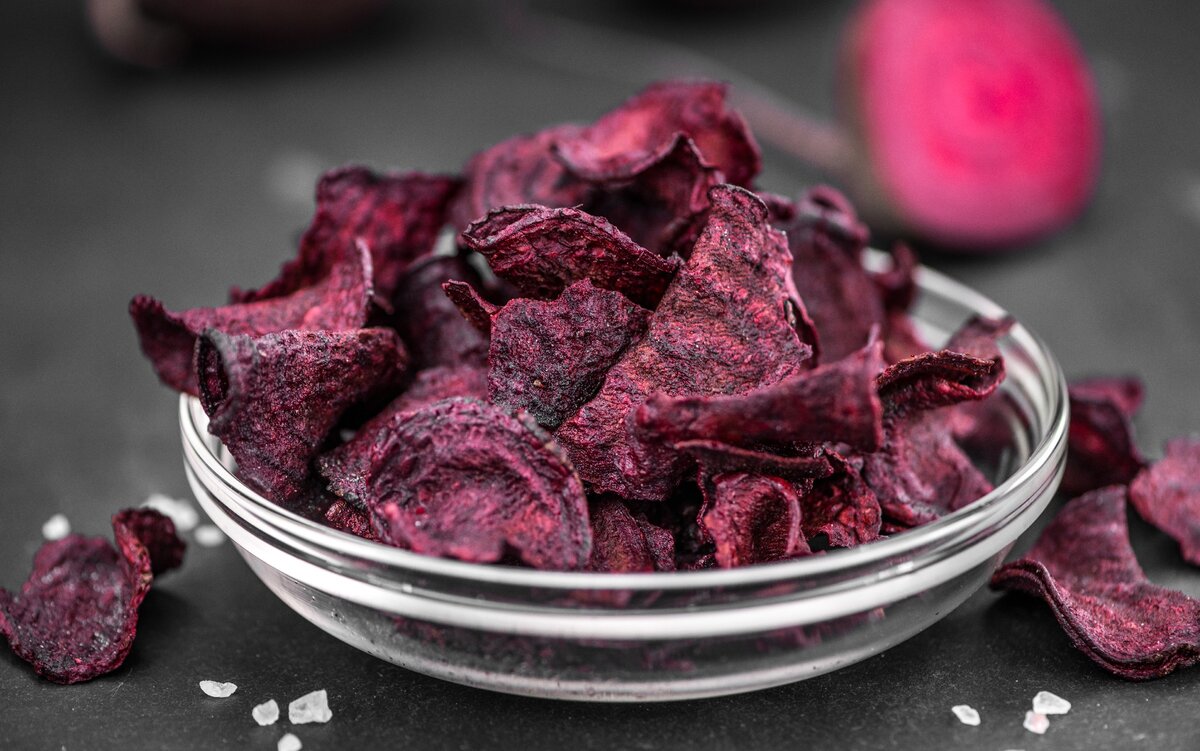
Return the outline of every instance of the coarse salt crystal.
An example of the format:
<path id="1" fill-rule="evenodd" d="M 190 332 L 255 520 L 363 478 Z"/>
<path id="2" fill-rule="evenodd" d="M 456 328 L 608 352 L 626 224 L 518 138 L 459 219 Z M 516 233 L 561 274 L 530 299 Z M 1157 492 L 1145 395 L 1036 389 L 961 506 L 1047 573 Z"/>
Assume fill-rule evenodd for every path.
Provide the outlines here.
<path id="1" fill-rule="evenodd" d="M 68 518 L 63 513 L 57 513 L 48 519 L 42 526 L 42 534 L 45 539 L 51 541 L 59 540 L 65 537 L 70 533 L 71 529 Z"/>
<path id="2" fill-rule="evenodd" d="M 219 528 L 213 525 L 202 525 L 197 527 L 194 533 L 196 542 L 202 546 L 207 547 L 215 547 L 220 545 L 224 542 L 226 538 Z"/>
<path id="3" fill-rule="evenodd" d="M 264 703 L 258 705 L 253 708 L 252 713 L 253 718 L 259 726 L 268 726 L 274 724 L 279 719 L 280 713 L 278 704 L 273 698 Z"/>
<path id="4" fill-rule="evenodd" d="M 328 705 L 327 691 L 322 689 L 302 696 L 291 702 L 288 707 L 288 720 L 293 724 L 322 723 L 328 722 L 332 717 L 332 713 Z"/>
<path id="5" fill-rule="evenodd" d="M 951 710 L 961 723 L 966 725 L 975 726 L 979 726 L 981 721 L 978 711 L 968 705 L 956 705 L 951 708 Z"/>
<path id="6" fill-rule="evenodd" d="M 203 680 L 199 682 L 200 689 L 207 695 L 216 698 L 226 698 L 232 695 L 237 689 L 236 684 L 227 682 L 219 682 L 208 680 Z"/>
<path id="7" fill-rule="evenodd" d="M 300 751 L 302 744 L 298 737 L 291 733 L 287 733 L 280 738 L 277 745 L 277 751 Z"/>
<path id="8" fill-rule="evenodd" d="M 170 518 L 179 532 L 186 532 L 195 528 L 199 521 L 199 515 L 195 508 L 186 500 L 172 498 L 164 494 L 158 493 L 153 493 L 143 502 L 142 507 L 153 509 Z"/>
<path id="9" fill-rule="evenodd" d="M 1044 734 L 1047 730 L 1049 726 L 1049 720 L 1046 715 L 1032 711 L 1027 711 L 1023 725 L 1025 729 L 1037 734 Z"/>
<path id="10" fill-rule="evenodd" d="M 1067 714 L 1070 710 L 1072 706 L 1070 702 L 1048 691 L 1040 691 L 1034 697 L 1032 703 L 1033 712 L 1045 715 L 1060 715 Z"/>

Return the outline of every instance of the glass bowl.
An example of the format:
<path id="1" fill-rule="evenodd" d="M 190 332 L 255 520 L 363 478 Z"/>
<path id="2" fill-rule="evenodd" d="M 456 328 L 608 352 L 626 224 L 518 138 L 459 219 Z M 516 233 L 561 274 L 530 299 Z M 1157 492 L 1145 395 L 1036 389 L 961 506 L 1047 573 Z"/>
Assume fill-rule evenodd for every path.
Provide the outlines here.
<path id="1" fill-rule="evenodd" d="M 1056 361 L 1037 337 L 1018 324 L 1000 342 L 1008 371 L 997 416 L 1007 444 L 981 463 L 995 473 L 996 489 L 970 505 L 932 523 L 863 546 L 785 562 L 727 570 L 633 574 L 550 572 L 437 559 L 366 541 L 304 519 L 256 495 L 231 473 L 232 462 L 218 441 L 206 432 L 207 419 L 196 398 L 180 399 L 180 421 L 186 474 L 200 505 L 229 538 L 257 576 L 297 613 L 346 643 L 405 668 L 466 685 L 523 695 L 593 701 L 675 700 L 745 692 L 813 677 L 861 661 L 914 635 L 944 617 L 985 583 L 1021 533 L 1041 514 L 1058 486 L 1064 463 L 1068 413 L 1065 382 Z M 990 300 L 936 272 L 922 268 L 917 276 L 922 291 L 912 318 L 930 342 L 941 343 L 970 315 L 1002 316 L 1004 311 Z"/>

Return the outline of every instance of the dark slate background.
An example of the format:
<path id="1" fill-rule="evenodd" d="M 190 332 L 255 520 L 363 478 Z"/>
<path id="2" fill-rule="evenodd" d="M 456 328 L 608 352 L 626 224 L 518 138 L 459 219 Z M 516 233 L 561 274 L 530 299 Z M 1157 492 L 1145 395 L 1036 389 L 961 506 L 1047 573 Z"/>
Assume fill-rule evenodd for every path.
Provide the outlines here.
<path id="1" fill-rule="evenodd" d="M 0 586 L 23 582 L 45 518 L 64 511 L 79 532 L 106 533 L 109 514 L 156 491 L 186 497 L 173 396 L 158 384 L 139 353 L 124 309 L 133 293 L 151 291 L 176 309 L 221 300 L 229 284 L 254 285 L 271 277 L 308 219 L 313 179 L 322 168 L 353 160 L 384 167 L 452 171 L 480 146 L 556 120 L 592 118 L 643 84 L 647 71 L 602 59 L 604 44 L 549 61 L 525 52 L 498 28 L 493 4 L 406 3 L 359 35 L 317 52 L 271 57 L 210 54 L 166 74 L 134 72 L 107 62 L 89 42 L 78 3 L 11 0 L 0 5 L 0 547 Z M 416 749 L 970 748 L 987 749 L 1195 748 L 1199 744 L 1200 668 L 1139 685 L 1109 677 L 1070 647 L 1044 605 L 982 591 L 941 623 L 880 657 L 805 683 L 726 699 L 663 705 L 591 706 L 494 695 L 421 677 L 357 652 L 303 621 L 268 594 L 228 544 L 212 550 L 193 546 L 184 570 L 164 580 L 145 602 L 137 645 L 123 668 L 92 683 L 66 688 L 44 682 L 8 653 L 0 657 L 0 749 L 272 748 L 285 727 L 255 727 L 249 708 L 269 696 L 285 701 L 317 687 L 329 690 L 334 721 L 298 729 L 306 749 L 393 747 Z M 1142 447 L 1156 455 L 1164 438 L 1200 429 L 1200 138 L 1200 75 L 1195 40 L 1200 4 L 1073 0 L 1059 3 L 1094 65 L 1107 117 L 1104 179 L 1089 213 L 1070 230 L 1020 253 L 979 259 L 927 254 L 926 261 L 1000 301 L 1047 340 L 1070 376 L 1133 371 L 1145 379 L 1149 396 L 1138 425 Z M 739 15 L 630 1 L 556 6 L 558 12 L 697 49 L 823 114 L 829 111 L 836 33 L 849 11 L 848 2 L 758 2 Z M 1200 595 L 1200 575 L 1181 561 L 1172 543 L 1134 520 L 1135 547 L 1154 581 Z M 1076 706 L 1041 738 L 1020 728 L 1029 700 L 1040 688 L 1056 691 Z M 792 194 L 815 176 L 769 150 L 762 187 Z M 195 686 L 203 678 L 235 681 L 242 688 L 228 701 L 207 700 Z M 956 703 L 973 704 L 985 718 L 979 728 L 962 727 L 948 711 Z"/>

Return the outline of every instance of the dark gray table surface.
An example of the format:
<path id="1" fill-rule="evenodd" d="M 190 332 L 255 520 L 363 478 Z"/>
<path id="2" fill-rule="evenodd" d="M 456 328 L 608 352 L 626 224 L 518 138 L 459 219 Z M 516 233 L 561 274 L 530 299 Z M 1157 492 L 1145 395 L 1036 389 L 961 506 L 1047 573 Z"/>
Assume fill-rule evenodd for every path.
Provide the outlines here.
<path id="1" fill-rule="evenodd" d="M 140 355 L 124 308 L 132 294 L 149 291 L 178 308 L 218 301 L 231 283 L 251 285 L 271 277 L 310 215 L 312 181 L 321 168 L 355 160 L 382 167 L 454 171 L 477 147 L 557 120 L 591 118 L 635 89 L 643 72 L 584 57 L 554 68 L 498 41 L 491 4 L 407 3 L 349 41 L 317 52 L 273 57 L 208 55 L 174 72 L 134 73 L 106 62 L 89 43 L 77 3 L 9 0 L 0 14 L 0 428 L 0 586 L 23 582 L 45 518 L 64 511 L 77 531 L 106 535 L 111 512 L 158 492 L 187 497 L 177 434 L 175 397 L 159 384 Z M 164 579 L 145 601 L 137 644 L 123 668 L 91 683 L 65 688 L 42 681 L 6 651 L 0 657 L 0 749 L 273 748 L 284 727 L 256 728 L 248 710 L 267 696 L 285 700 L 326 687 L 336 714 L 331 724 L 298 729 L 306 749 L 393 747 L 412 749 L 955 748 L 989 749 L 1194 748 L 1200 746 L 1200 667 L 1140 685 L 1109 677 L 1072 648 L 1042 603 L 983 591 L 931 629 L 879 657 L 803 683 L 731 698 L 663 705 L 593 706 L 495 695 L 422 677 L 355 651 L 309 625 L 269 594 L 228 544 L 211 550 L 193 545 L 183 570 Z M 1154 455 L 1165 438 L 1200 429 L 1200 66 L 1195 43 L 1200 4 L 1065 1 L 1060 4 L 1096 68 L 1106 116 L 1106 159 L 1101 187 L 1086 217 L 1063 233 L 1019 254 L 978 258 L 929 255 L 926 261 L 998 300 L 1047 340 L 1070 376 L 1133 371 L 1145 379 L 1148 398 L 1138 426 L 1141 445 Z M 569 5 L 560 12 L 688 45 L 822 112 L 828 112 L 836 32 L 849 10 L 846 2 L 760 3 L 740 17 L 626 2 Z M 1154 581 L 1200 595 L 1200 575 L 1182 562 L 1172 542 L 1133 521 L 1135 548 Z M 1031 696 L 1041 688 L 1056 691 L 1076 705 L 1041 738 L 1020 727 Z M 792 194 L 815 176 L 769 150 L 763 187 Z M 208 700 L 195 687 L 202 678 L 233 680 L 242 688 L 229 701 Z M 962 727 L 948 711 L 956 703 L 971 703 L 985 716 L 979 728 Z"/>

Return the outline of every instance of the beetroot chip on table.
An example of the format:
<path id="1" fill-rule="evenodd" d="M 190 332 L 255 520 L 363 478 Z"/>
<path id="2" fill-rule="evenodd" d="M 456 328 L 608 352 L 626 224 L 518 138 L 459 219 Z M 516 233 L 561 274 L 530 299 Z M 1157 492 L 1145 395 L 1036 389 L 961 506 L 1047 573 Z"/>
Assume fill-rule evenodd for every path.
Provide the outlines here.
<path id="1" fill-rule="evenodd" d="M 589 279 L 598 287 L 621 292 L 640 305 L 651 308 L 656 305 L 676 272 L 678 261 L 664 259 L 643 248 L 607 220 L 573 208 L 549 208 L 533 204 L 498 208 L 468 227 L 461 235 L 465 247 L 483 254 L 495 275 L 515 286 L 522 296 L 543 299 L 556 298 L 565 288 L 578 281 Z"/>
<path id="2" fill-rule="evenodd" d="M 669 532 L 633 515 L 621 500 L 609 497 L 598 499 L 590 504 L 590 520 L 592 535 L 592 549 L 587 567 L 589 571 L 616 573 L 663 571 L 674 570 L 674 540 Z"/>
<path id="3" fill-rule="evenodd" d="M 371 513 L 377 533 L 386 542 L 422 553 L 476 562 L 497 562 L 514 553 L 521 561 L 536 568 L 579 569 L 587 563 L 591 548 L 586 495 L 577 475 L 549 437 L 531 422 L 513 417 L 495 407 L 469 399 L 449 399 L 410 413 L 401 413 L 375 433 L 361 433 L 334 452 L 336 458 L 321 465 L 334 493 L 342 495 L 348 490 L 359 496 Z"/>
<path id="4" fill-rule="evenodd" d="M 1182 593 L 1155 585 L 1146 578 L 1130 546 L 1126 518 L 1126 489 L 1116 485 L 1092 491 L 1069 502 L 1040 536 L 1033 548 L 1019 559 L 1002 566 L 991 578 L 992 588 L 1016 591 L 1044 598 L 1073 644 L 1100 666 L 1124 679 L 1141 680 L 1158 677 L 1200 661 L 1200 602 Z"/>
<path id="5" fill-rule="evenodd" d="M 1111 484 L 1128 484 L 1147 463 L 1135 443 L 1132 421 L 1141 405 L 1143 394 L 1142 384 L 1137 378 L 1096 378 L 1071 383 L 1068 388 L 1070 412 L 1067 465 L 1060 491 L 1071 496 Z"/>
<path id="6" fill-rule="evenodd" d="M 229 336 L 213 329 L 201 336 L 197 349 L 201 404 L 209 418 L 208 431 L 219 438 L 237 461 L 239 477 L 256 490 L 279 504 L 298 499 L 310 489 L 309 465 L 345 411 L 356 404 L 393 392 L 399 387 L 407 359 L 403 346 L 393 330 L 362 329 L 350 331 L 286 331 L 261 337 Z"/>
<path id="7" fill-rule="evenodd" d="M 628 349 L 607 375 L 598 394 L 558 428 L 556 436 L 583 479 L 600 492 L 611 492 L 628 499 L 662 500 L 681 482 L 689 460 L 668 446 L 643 444 L 631 432 L 631 415 L 653 392 L 675 396 L 739 393 L 771 384 L 807 368 L 812 347 L 798 336 L 796 310 L 802 310 L 789 281 L 791 259 L 783 235 L 769 227 L 765 205 L 751 193 L 732 186 L 719 186 L 710 192 L 711 211 L 708 222 L 687 263 L 680 269 L 651 318 L 646 336 Z"/>
<path id="8" fill-rule="evenodd" d="M 374 287 L 385 300 L 391 296 L 405 270 L 414 260 L 429 253 L 447 219 L 448 206 L 460 186 L 457 178 L 416 173 L 378 174 L 364 167 L 352 166 L 334 170 L 323 176 L 317 187 L 317 211 L 301 242 L 298 257 L 284 265 L 276 279 L 258 290 L 248 291 L 232 290 L 232 302 L 247 302 L 283 296 L 312 285 L 325 276 L 330 268 L 361 239 L 372 253 Z"/>
<path id="9" fill-rule="evenodd" d="M 1138 473 L 1129 488 L 1130 499 L 1141 517 L 1179 542 L 1184 559 L 1195 565 L 1200 565 L 1200 437 L 1174 439 L 1167 443 L 1165 457 Z"/>
<path id="10" fill-rule="evenodd" d="M 724 568 L 781 560 L 811 553 L 801 531 L 801 514 L 799 501 L 795 488 L 786 481 L 772 477 L 738 473 L 720 475 L 704 481 L 705 503 L 700 513 L 700 523 L 715 542 L 715 558 L 718 565 Z"/>
<path id="11" fill-rule="evenodd" d="M 116 547 L 105 538 L 89 538 L 74 534 L 43 545 L 35 555 L 32 572 L 18 594 L 0 588 L 0 630 L 18 657 L 32 664 L 38 674 L 56 683 L 69 684 L 85 681 L 113 671 L 123 663 L 135 639 L 139 607 L 149 589 L 154 576 L 181 564 L 184 547 L 169 519 L 151 509 L 128 509 L 112 517 Z"/>
<path id="12" fill-rule="evenodd" d="M 129 309 L 138 333 L 141 347 L 162 381 L 173 389 L 194 395 L 198 394 L 193 358 L 196 340 L 206 329 L 216 329 L 228 334 L 258 336 L 283 330 L 354 329 L 365 325 L 373 294 L 371 257 L 365 243 L 351 244 L 326 271 L 326 275 L 305 286 L 273 298 L 213 308 L 195 308 L 180 312 L 167 311 L 159 300 L 143 295 L 134 296 Z"/>
<path id="13" fill-rule="evenodd" d="M 488 344 L 487 337 L 465 320 L 454 302 L 447 297 L 442 285 L 451 280 L 465 280 L 481 287 L 478 275 L 462 258 L 455 256 L 429 256 L 412 265 L 401 280 L 393 297 L 394 325 L 403 338 L 415 368 L 422 369 L 444 366 L 470 366 L 485 367 Z"/>

